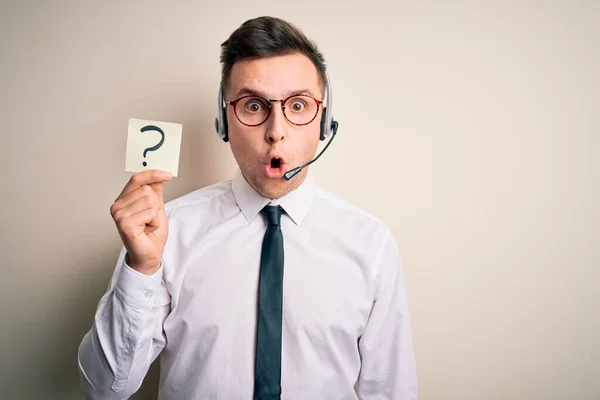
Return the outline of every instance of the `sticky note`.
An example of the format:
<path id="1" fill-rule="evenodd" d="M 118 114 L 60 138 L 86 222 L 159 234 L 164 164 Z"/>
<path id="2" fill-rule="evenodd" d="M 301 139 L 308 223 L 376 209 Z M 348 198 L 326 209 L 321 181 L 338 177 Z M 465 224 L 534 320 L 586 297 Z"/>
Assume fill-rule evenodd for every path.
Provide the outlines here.
<path id="1" fill-rule="evenodd" d="M 138 172 L 149 169 L 156 169 L 169 172 L 176 178 L 178 171 L 180 148 L 182 133 L 182 125 L 176 123 L 129 118 L 129 123 L 126 150 L 126 171 L 133 172 Z"/>

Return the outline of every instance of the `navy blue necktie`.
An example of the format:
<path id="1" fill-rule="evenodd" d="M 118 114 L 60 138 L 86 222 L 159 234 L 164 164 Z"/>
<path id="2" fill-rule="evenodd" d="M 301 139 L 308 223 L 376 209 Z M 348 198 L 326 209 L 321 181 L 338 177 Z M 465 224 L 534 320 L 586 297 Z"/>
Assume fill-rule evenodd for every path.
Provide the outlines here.
<path id="1" fill-rule="evenodd" d="M 282 318 L 283 283 L 284 261 L 283 238 L 280 223 L 283 209 L 279 206 L 267 206 L 261 211 L 267 222 L 267 229 L 263 241 L 260 266 L 256 352 L 255 369 L 254 400 L 279 400 L 281 392 L 281 360 Z"/>

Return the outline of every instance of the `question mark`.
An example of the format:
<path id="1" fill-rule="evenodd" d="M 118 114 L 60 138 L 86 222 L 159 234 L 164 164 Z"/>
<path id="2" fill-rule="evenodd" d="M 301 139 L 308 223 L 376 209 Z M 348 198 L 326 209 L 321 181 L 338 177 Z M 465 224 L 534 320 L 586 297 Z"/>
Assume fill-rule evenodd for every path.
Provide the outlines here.
<path id="1" fill-rule="evenodd" d="M 159 149 L 164 143 L 165 139 L 165 135 L 162 129 L 156 126 L 152 125 L 148 125 L 146 126 L 145 126 L 140 129 L 142 133 L 143 133 L 150 130 L 157 131 L 161 134 L 161 139 L 157 145 L 144 149 L 143 156 L 145 158 L 147 153 L 150 151 L 154 151 Z M 147 166 L 147 162 L 145 161 L 144 160 L 143 165 L 145 167 Z"/>

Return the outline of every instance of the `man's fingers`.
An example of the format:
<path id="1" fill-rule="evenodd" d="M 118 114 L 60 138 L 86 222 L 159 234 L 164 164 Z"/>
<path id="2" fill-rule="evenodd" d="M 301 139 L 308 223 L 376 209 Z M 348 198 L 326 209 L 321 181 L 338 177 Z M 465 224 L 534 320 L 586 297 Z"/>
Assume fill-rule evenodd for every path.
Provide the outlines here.
<path id="1" fill-rule="evenodd" d="M 158 203 L 159 208 L 164 208 L 163 189 L 163 184 L 162 182 L 160 183 L 156 183 L 150 184 L 150 186 L 156 195 L 158 202 Z"/>
<path id="2" fill-rule="evenodd" d="M 123 227 L 123 231 L 126 235 L 130 236 L 132 235 L 136 236 L 145 230 L 147 226 L 156 227 L 160 226 L 159 210 L 155 208 L 150 208 L 138 212 L 133 214 L 129 217 L 126 223 Z M 139 227 L 144 227 L 138 231 Z M 134 232 L 138 232 L 136 235 Z"/>
<path id="3" fill-rule="evenodd" d="M 134 198 L 132 202 L 124 206 L 120 206 L 116 202 L 115 209 L 111 210 L 114 220 L 119 223 L 132 215 L 144 210 L 153 208 L 160 209 L 159 204 L 154 193 L 153 195 Z M 129 195 L 120 201 L 128 200 Z M 147 189 L 150 191 L 152 189 Z"/>
<path id="4" fill-rule="evenodd" d="M 111 214 L 114 214 L 115 211 L 120 210 L 126 208 L 132 204 L 139 199 L 145 197 L 152 197 L 157 205 L 159 204 L 156 193 L 152 189 L 149 185 L 145 185 L 141 187 L 128 193 L 114 202 L 111 207 Z"/>
<path id="5" fill-rule="evenodd" d="M 164 171 L 152 169 L 140 172 L 133 175 L 130 179 L 117 199 L 118 200 L 133 191 L 144 185 L 150 185 L 156 183 L 162 183 L 166 181 L 169 181 L 172 177 L 171 173 Z M 161 192 L 162 195 L 162 189 Z"/>

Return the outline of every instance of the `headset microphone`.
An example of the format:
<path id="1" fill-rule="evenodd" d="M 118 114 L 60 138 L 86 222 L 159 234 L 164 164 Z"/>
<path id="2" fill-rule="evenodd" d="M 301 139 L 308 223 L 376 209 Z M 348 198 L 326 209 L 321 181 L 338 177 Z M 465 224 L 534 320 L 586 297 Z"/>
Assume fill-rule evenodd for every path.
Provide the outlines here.
<path id="1" fill-rule="evenodd" d="M 295 168 L 289 171 L 284 174 L 285 179 L 289 181 L 291 179 L 299 173 L 306 167 L 317 161 L 329 146 L 334 138 L 337 132 L 338 126 L 338 121 L 332 121 L 331 124 L 331 133 L 330 131 L 331 136 L 328 142 L 323 149 L 315 158 L 301 166 Z"/>

